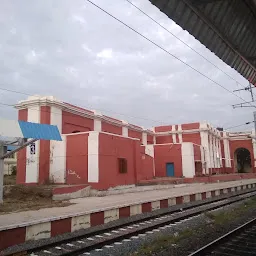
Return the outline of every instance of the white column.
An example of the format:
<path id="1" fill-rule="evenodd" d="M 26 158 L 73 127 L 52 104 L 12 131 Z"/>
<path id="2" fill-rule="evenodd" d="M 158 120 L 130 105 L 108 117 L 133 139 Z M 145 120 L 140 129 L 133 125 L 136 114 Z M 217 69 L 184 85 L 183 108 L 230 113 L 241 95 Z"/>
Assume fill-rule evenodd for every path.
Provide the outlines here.
<path id="1" fill-rule="evenodd" d="M 178 125 L 178 129 L 179 133 L 178 132 L 179 143 L 182 143 L 183 142 L 182 135 L 182 129 L 181 125 Z"/>
<path id="2" fill-rule="evenodd" d="M 177 143 L 176 138 L 176 133 L 172 133 L 172 135 L 173 143 Z M 176 131 L 175 126 L 176 125 L 172 125 L 172 132 L 175 132 Z"/>
<path id="3" fill-rule="evenodd" d="M 206 130 L 207 128 L 207 124 L 205 123 L 200 123 L 200 129 L 205 129 L 200 131 L 201 144 L 204 148 L 204 153 L 206 165 L 205 172 L 207 174 L 209 173 L 210 161 L 209 143 L 208 138 L 208 131 Z"/>
<path id="4" fill-rule="evenodd" d="M 181 150 L 182 152 L 182 168 L 183 176 L 189 178 L 193 178 L 195 175 L 195 167 L 194 152 L 193 143 L 187 142 L 183 143 L 182 144 Z"/>
<path id="5" fill-rule="evenodd" d="M 142 143 L 143 145 L 147 145 L 147 134 L 148 133 L 144 132 L 142 134 Z"/>
<path id="6" fill-rule="evenodd" d="M 94 110 L 93 111 L 95 116 L 94 119 L 94 131 L 98 131 L 98 132 L 102 131 L 102 124 L 101 119 L 102 115 L 101 113 Z"/>
<path id="7" fill-rule="evenodd" d="M 99 182 L 99 132 L 93 131 L 94 132 L 90 132 L 88 138 L 88 182 Z"/>
<path id="8" fill-rule="evenodd" d="M 128 122 L 126 121 L 122 120 L 122 125 L 123 123 L 122 130 L 122 136 L 127 137 L 128 137 L 128 126 L 127 128 Z"/>
<path id="9" fill-rule="evenodd" d="M 55 183 L 65 183 L 66 181 L 66 136 L 62 135 L 62 141 L 55 141 L 51 140 L 50 143 L 50 165 L 49 176 L 49 180 Z M 58 128 L 60 133 L 62 134 L 62 109 L 54 106 L 51 106 L 50 123 L 52 125 L 56 125 Z"/>
<path id="10" fill-rule="evenodd" d="M 30 152 L 30 148 L 29 145 L 26 149 L 26 171 L 25 182 L 28 183 L 38 183 L 39 177 L 39 166 L 40 146 L 40 141 L 36 141 L 35 144 L 35 154 L 31 154 Z M 32 106 L 28 108 L 28 117 L 27 121 L 29 122 L 40 123 L 40 107 L 39 105 L 37 106 Z"/>
<path id="11" fill-rule="evenodd" d="M 210 161 L 210 166 L 208 167 L 213 168 L 214 167 L 214 163 L 213 150 L 213 145 L 212 134 L 209 133 L 209 147 Z"/>
<path id="12" fill-rule="evenodd" d="M 230 155 L 229 140 L 228 140 L 226 132 L 224 132 L 223 135 L 224 152 L 225 162 L 225 166 L 227 167 L 231 167 Z"/>
<path id="13" fill-rule="evenodd" d="M 205 153 L 205 149 L 201 144 L 200 149 L 201 155 L 202 169 L 202 173 L 205 174 L 206 172 L 206 167 L 205 162 L 206 164 Z"/>

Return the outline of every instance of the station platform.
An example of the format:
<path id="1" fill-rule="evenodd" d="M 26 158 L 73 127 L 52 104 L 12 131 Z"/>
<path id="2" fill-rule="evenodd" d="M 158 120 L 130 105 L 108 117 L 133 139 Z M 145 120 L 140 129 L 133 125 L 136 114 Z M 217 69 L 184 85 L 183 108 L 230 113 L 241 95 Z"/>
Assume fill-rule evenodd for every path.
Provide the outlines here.
<path id="1" fill-rule="evenodd" d="M 35 240 L 53 237 L 64 233 L 71 232 L 107 223 L 111 221 L 143 213 L 150 212 L 160 209 L 170 207 L 174 205 L 203 200 L 228 193 L 252 188 L 256 188 L 256 179 L 243 179 L 235 181 L 200 184 L 188 184 L 181 186 L 159 189 L 155 190 L 105 196 L 101 197 L 89 197 L 73 199 L 69 201 L 74 204 L 64 207 L 46 208 L 34 211 L 29 211 L 0 215 L 0 251 L 8 247 L 26 242 L 26 241 Z"/>

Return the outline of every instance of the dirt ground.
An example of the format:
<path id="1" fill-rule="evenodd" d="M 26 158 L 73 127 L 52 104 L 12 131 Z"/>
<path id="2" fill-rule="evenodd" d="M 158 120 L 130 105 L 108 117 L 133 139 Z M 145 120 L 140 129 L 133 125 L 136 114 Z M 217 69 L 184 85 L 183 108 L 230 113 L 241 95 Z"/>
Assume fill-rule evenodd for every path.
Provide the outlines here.
<path id="1" fill-rule="evenodd" d="M 15 182 L 15 176 L 8 176 L 7 178 L 5 177 L 4 183 L 9 185 L 4 185 L 4 203 L 0 205 L 0 215 L 5 214 L 12 212 L 16 212 L 32 210 L 37 210 L 42 208 L 61 207 L 71 205 L 70 201 L 52 201 L 52 186 L 34 186 L 12 185 L 9 184 L 13 184 L 13 179 Z"/>
<path id="2" fill-rule="evenodd" d="M 4 185 L 15 185 L 16 183 L 16 176 L 14 175 L 5 175 L 4 178 Z"/>

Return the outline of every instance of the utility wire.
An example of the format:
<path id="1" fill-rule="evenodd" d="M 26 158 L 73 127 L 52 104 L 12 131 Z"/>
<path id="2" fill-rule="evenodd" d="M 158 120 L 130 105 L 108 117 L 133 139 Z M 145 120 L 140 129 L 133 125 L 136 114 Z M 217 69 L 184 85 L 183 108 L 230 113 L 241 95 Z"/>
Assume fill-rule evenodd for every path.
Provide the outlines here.
<path id="1" fill-rule="evenodd" d="M 246 123 L 234 126 L 232 126 L 224 129 L 226 130 L 235 128 L 247 125 L 254 123 L 254 121 L 250 121 L 252 122 L 246 122 Z"/>
<path id="2" fill-rule="evenodd" d="M 178 60 L 202 76 L 206 78 L 210 81 L 219 86 L 228 92 L 232 94 L 236 97 L 243 101 L 244 102 L 248 102 L 245 100 L 241 97 L 237 95 L 232 91 L 226 88 L 222 85 L 195 68 L 189 64 L 179 58 L 167 50 L 139 32 L 138 31 L 127 24 L 110 13 L 98 5 L 93 2 L 89 0 L 85 0 L 90 3 L 100 10 L 108 15 L 119 22 L 125 26 L 151 43 L 174 58 Z M 253 106 L 252 104 L 249 105 Z"/>
<path id="3" fill-rule="evenodd" d="M 190 49 L 200 56 L 209 63 L 220 71 L 234 81 L 239 85 L 244 88 L 246 87 L 244 86 L 240 83 L 234 78 L 226 72 L 224 71 L 215 64 L 208 59 L 199 52 L 197 51 L 188 44 L 173 33 L 168 29 L 165 27 L 160 23 L 145 12 L 136 5 L 129 0 L 124 0 L 127 1 L 129 3 L 139 11 L 142 13 L 155 23 L 174 37 L 185 45 Z M 256 96 L 255 93 L 254 95 Z"/>

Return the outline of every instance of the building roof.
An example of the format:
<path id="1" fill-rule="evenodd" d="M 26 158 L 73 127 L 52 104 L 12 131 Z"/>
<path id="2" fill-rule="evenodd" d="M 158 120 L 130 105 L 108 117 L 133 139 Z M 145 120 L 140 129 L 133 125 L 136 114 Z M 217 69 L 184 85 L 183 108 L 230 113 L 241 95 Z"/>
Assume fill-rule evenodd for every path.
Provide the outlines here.
<path id="1" fill-rule="evenodd" d="M 170 18 L 184 29 L 186 30 L 227 64 L 236 70 L 249 81 L 256 86 L 256 0 L 171 0 L 150 0 L 150 2 L 156 6 Z"/>

